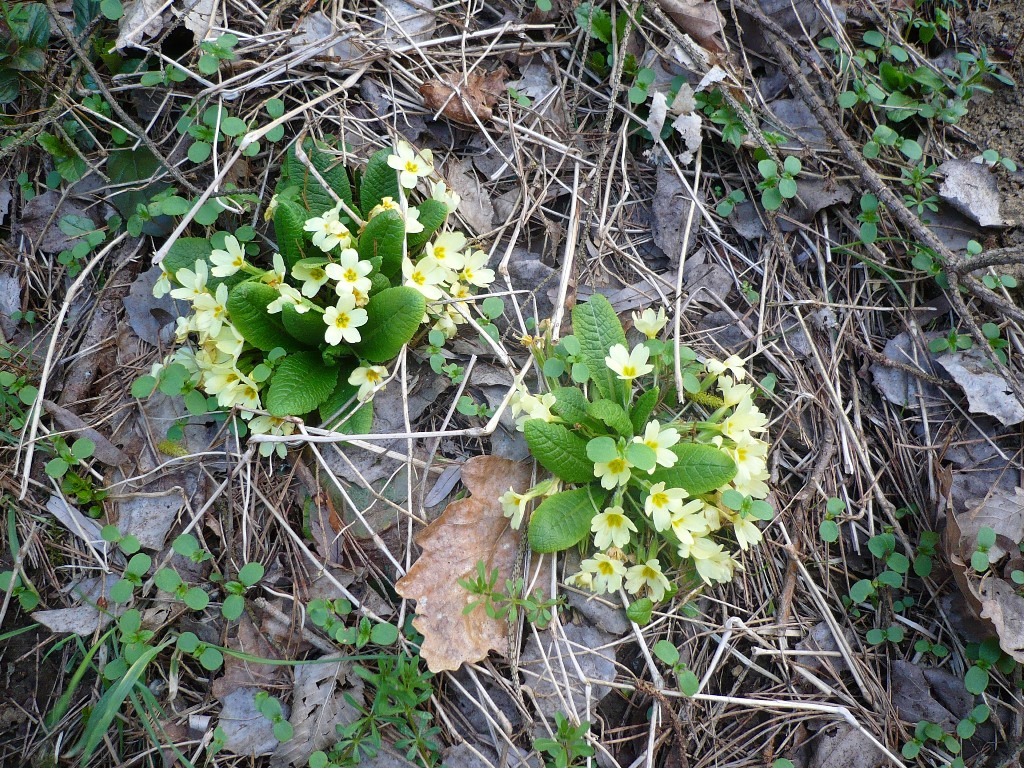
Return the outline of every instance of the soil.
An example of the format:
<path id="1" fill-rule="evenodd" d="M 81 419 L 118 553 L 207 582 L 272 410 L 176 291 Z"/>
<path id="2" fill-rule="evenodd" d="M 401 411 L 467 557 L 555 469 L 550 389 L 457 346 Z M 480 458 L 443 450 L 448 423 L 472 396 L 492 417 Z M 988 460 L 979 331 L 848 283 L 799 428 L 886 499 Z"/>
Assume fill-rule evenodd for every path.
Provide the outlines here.
<path id="1" fill-rule="evenodd" d="M 1009 246 L 1024 242 L 1024 206 L 1024 11 L 1019 0 L 993 0 L 977 4 L 965 16 L 969 23 L 968 37 L 984 43 L 988 47 L 990 57 L 1017 83 L 1017 87 L 1010 87 L 991 82 L 993 93 L 977 95 L 970 103 L 969 110 L 960 125 L 977 143 L 979 150 L 993 148 L 1016 162 L 1020 169 L 1016 174 L 999 172 L 1000 190 L 1004 197 L 1003 217 L 1015 225 L 1001 234 L 999 245 Z"/>

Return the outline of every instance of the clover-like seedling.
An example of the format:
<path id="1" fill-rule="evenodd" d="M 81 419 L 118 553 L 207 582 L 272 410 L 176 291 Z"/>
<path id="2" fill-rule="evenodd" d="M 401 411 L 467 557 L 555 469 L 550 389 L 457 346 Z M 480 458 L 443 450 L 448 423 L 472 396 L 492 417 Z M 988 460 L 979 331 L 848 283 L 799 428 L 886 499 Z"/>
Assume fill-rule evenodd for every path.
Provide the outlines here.
<path id="1" fill-rule="evenodd" d="M 55 479 L 60 479 L 67 473 L 70 467 L 83 463 L 92 456 L 95 449 L 95 444 L 91 439 L 82 437 L 75 440 L 69 447 L 62 438 L 55 438 L 53 442 L 57 456 L 45 464 L 45 471 L 48 476 Z"/>
<path id="2" fill-rule="evenodd" d="M 155 573 L 154 581 L 160 590 L 171 594 L 177 599 L 182 601 L 192 610 L 198 611 L 206 608 L 209 602 L 209 596 L 201 587 L 190 587 L 173 568 L 162 568 Z"/>
<path id="3" fill-rule="evenodd" d="M 897 625 L 892 625 L 886 629 L 874 628 L 868 631 L 866 635 L 867 641 L 873 645 L 880 645 L 887 642 L 891 642 L 897 644 L 903 641 L 905 634 L 903 628 Z"/>
<path id="4" fill-rule="evenodd" d="M 1008 361 L 1006 350 L 1009 345 L 1008 340 L 1002 338 L 1000 326 L 995 323 L 987 322 L 981 326 L 982 333 L 986 339 L 989 347 L 1005 366 Z"/>
<path id="5" fill-rule="evenodd" d="M 196 563 L 204 562 L 212 557 L 210 553 L 201 548 L 197 539 L 193 535 L 185 533 L 178 536 L 171 545 L 174 552 Z"/>
<path id="6" fill-rule="evenodd" d="M 972 554 L 970 560 L 971 568 L 978 572 L 982 573 L 988 570 L 990 563 L 989 552 L 996 542 L 996 536 L 995 531 L 991 528 L 983 525 L 979 530 L 977 535 L 976 548 Z"/>
<path id="7" fill-rule="evenodd" d="M 915 642 L 914 648 L 917 653 L 925 654 L 930 653 L 938 659 L 945 658 L 949 653 L 948 648 L 940 643 L 934 643 L 926 638 L 921 638 Z"/>
<path id="8" fill-rule="evenodd" d="M 652 648 L 654 655 L 669 667 L 678 680 L 680 691 L 689 697 L 695 695 L 699 689 L 699 681 L 696 675 L 684 664 L 680 662 L 680 654 L 678 648 L 668 640 L 658 640 Z"/>
<path id="9" fill-rule="evenodd" d="M 878 234 L 878 223 L 880 219 L 878 211 L 879 204 L 876 196 L 869 193 L 861 196 L 860 205 L 861 211 L 857 218 L 860 223 L 860 237 L 862 242 L 866 244 L 870 244 L 876 241 Z"/>
<path id="10" fill-rule="evenodd" d="M 273 723 L 273 732 L 276 739 L 282 743 L 290 741 L 294 735 L 293 726 L 284 718 L 282 707 L 279 701 L 265 692 L 261 691 L 254 695 L 254 702 L 257 709 L 262 715 Z"/>
<path id="11" fill-rule="evenodd" d="M 730 216 L 736 206 L 746 200 L 746 195 L 744 190 L 740 189 L 735 189 L 716 206 L 716 213 L 723 218 Z"/>
<path id="12" fill-rule="evenodd" d="M 840 533 L 839 525 L 835 522 L 835 518 L 842 514 L 846 510 L 846 505 L 844 501 L 836 497 L 830 497 L 826 503 L 825 517 L 819 526 L 819 535 L 824 542 L 833 543 L 838 540 Z"/>
<path id="13" fill-rule="evenodd" d="M 988 706 L 982 704 L 974 707 L 968 716 L 960 721 L 956 728 L 956 734 L 962 739 L 969 739 L 973 737 L 977 730 L 977 726 L 987 721 L 990 717 L 991 711 Z"/>
<path id="14" fill-rule="evenodd" d="M 265 572 L 264 566 L 257 562 L 248 562 L 238 571 L 237 580 L 228 581 L 224 583 L 223 587 L 226 594 L 221 609 L 223 616 L 229 620 L 234 620 L 240 617 L 244 609 L 244 593 L 261 580 Z"/>
<path id="15" fill-rule="evenodd" d="M 801 162 L 794 156 L 787 156 L 784 161 L 781 174 L 777 163 L 771 159 L 761 160 L 758 164 L 758 170 L 763 180 L 756 186 L 761 192 L 761 202 L 766 211 L 774 211 L 780 208 L 784 200 L 791 199 L 797 195 L 797 184 L 795 179 L 801 170 Z"/>
<path id="16" fill-rule="evenodd" d="M 995 290 L 999 288 L 1011 289 L 1016 288 L 1018 284 L 1016 278 L 1010 275 L 999 275 L 987 274 L 982 277 L 983 284 L 990 289 Z"/>
<path id="17" fill-rule="evenodd" d="M 142 628 L 141 612 L 136 609 L 128 609 L 118 618 L 118 627 L 120 634 L 120 640 L 124 647 L 124 659 L 129 665 L 134 663 L 146 650 L 155 634 L 154 631 Z"/>
<path id="18" fill-rule="evenodd" d="M 773 520 L 774 512 L 770 504 L 762 500 L 752 498 L 733 489 L 722 492 L 722 503 L 728 508 L 738 512 L 742 518 L 753 518 L 765 521 Z"/>
<path id="19" fill-rule="evenodd" d="M 101 529 L 101 538 L 108 543 L 116 545 L 127 555 L 133 555 L 139 551 L 141 546 L 137 538 L 132 534 L 122 535 L 119 529 L 114 525 L 108 524 Z"/>
<path id="20" fill-rule="evenodd" d="M 944 352 L 957 352 L 969 349 L 973 346 L 973 342 L 970 336 L 965 334 L 960 334 L 954 329 L 949 332 L 946 336 L 942 336 L 934 339 L 929 342 L 928 347 L 930 351 L 937 354 Z"/>
<path id="21" fill-rule="evenodd" d="M 179 650 L 196 658 L 203 667 L 209 671 L 216 671 L 223 665 L 224 659 L 222 652 L 218 648 L 202 642 L 193 632 L 184 632 L 176 639 L 176 645 Z"/>
<path id="22" fill-rule="evenodd" d="M 201 55 L 198 62 L 198 68 L 203 75 L 211 75 L 217 72 L 222 61 L 234 61 L 238 56 L 233 50 L 239 41 L 235 35 L 227 33 L 214 40 L 205 41 L 200 44 Z"/>
<path id="23" fill-rule="evenodd" d="M 18 600 L 22 610 L 26 612 L 32 611 L 39 605 L 40 599 L 39 595 L 32 589 L 24 585 L 20 576 L 16 577 L 13 571 L 5 571 L 0 574 L 0 592 L 10 592 L 12 596 Z"/>
<path id="24" fill-rule="evenodd" d="M 144 553 L 138 552 L 129 559 L 121 579 L 111 586 L 109 596 L 113 602 L 123 604 L 131 601 L 135 588 L 141 586 L 143 578 L 153 564 L 150 556 Z"/>
<path id="25" fill-rule="evenodd" d="M 1003 668 L 1003 658 L 1008 659 L 1009 663 L 1004 666 L 1007 670 L 1012 669 L 1015 663 L 1012 658 L 1003 654 L 997 638 L 988 638 L 979 644 L 972 644 L 967 647 L 967 657 L 975 662 L 968 668 L 964 678 L 964 684 L 967 691 L 978 696 L 986 690 L 990 681 L 990 670 Z"/>

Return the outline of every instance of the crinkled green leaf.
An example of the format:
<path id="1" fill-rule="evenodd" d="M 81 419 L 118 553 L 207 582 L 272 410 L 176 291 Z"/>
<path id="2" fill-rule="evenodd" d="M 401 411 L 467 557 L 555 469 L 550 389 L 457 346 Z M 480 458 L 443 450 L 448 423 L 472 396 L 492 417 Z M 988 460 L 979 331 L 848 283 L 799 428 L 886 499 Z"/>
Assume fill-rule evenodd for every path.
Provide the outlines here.
<path id="1" fill-rule="evenodd" d="M 369 221 L 359 237 L 358 248 L 360 259 L 372 262 L 393 286 L 401 283 L 402 270 L 403 241 L 405 233 L 404 223 L 399 212 L 394 210 L 385 210 Z"/>
<path id="2" fill-rule="evenodd" d="M 269 351 L 277 347 L 288 349 L 295 349 L 298 345 L 285 330 L 280 314 L 267 314 L 266 307 L 278 297 L 278 292 L 267 284 L 253 282 L 243 282 L 231 288 L 227 304 L 227 308 L 230 320 L 245 340 L 253 346 L 263 351 Z"/>
<path id="3" fill-rule="evenodd" d="M 433 235 L 444 223 L 448 215 L 448 208 L 446 204 L 440 201 L 432 199 L 427 199 L 418 205 L 419 215 L 418 221 L 423 225 L 423 232 L 408 235 L 408 248 L 414 248 L 428 241 Z"/>
<path id="4" fill-rule="evenodd" d="M 672 468 L 660 468 L 648 477 L 652 483 L 665 482 L 667 487 L 683 488 L 691 495 L 698 495 L 718 489 L 734 478 L 736 474 L 736 464 L 727 454 L 711 445 L 692 443 L 682 443 L 670 448 L 679 457 L 677 462 Z"/>
<path id="5" fill-rule="evenodd" d="M 335 390 L 319 407 L 319 413 L 325 427 L 346 434 L 368 434 L 372 428 L 373 416 L 373 401 L 362 404 L 354 399 L 359 387 L 348 383 L 351 370 L 343 367 Z"/>
<path id="6" fill-rule="evenodd" d="M 278 184 L 279 190 L 294 186 L 298 191 L 297 199 L 300 204 L 314 215 L 319 215 L 336 205 L 335 200 L 311 173 L 307 167 L 299 160 L 295 153 L 295 145 L 288 149 L 283 162 L 281 178 Z"/>
<path id="7" fill-rule="evenodd" d="M 368 318 L 366 324 L 360 328 L 361 341 L 353 347 L 361 358 L 377 363 L 389 361 L 397 355 L 405 344 L 409 342 L 418 330 L 426 308 L 425 298 L 417 291 L 404 285 L 386 289 L 371 297 L 366 308 Z"/>
<path id="8" fill-rule="evenodd" d="M 297 204 L 288 200 L 280 200 L 274 213 L 274 226 L 278 250 L 289 270 L 300 260 L 304 258 L 303 245 L 304 241 L 303 232 L 303 226 L 309 215 L 307 211 Z"/>
<path id="9" fill-rule="evenodd" d="M 298 313 L 292 305 L 287 304 L 282 308 L 281 318 L 284 328 L 290 336 L 303 345 L 309 347 L 316 347 L 323 343 L 327 327 L 321 313 L 311 310 L 305 313 Z"/>
<path id="10" fill-rule="evenodd" d="M 331 395 L 337 383 L 339 372 L 338 366 L 326 366 L 319 352 L 307 351 L 288 355 L 280 361 L 270 381 L 270 386 L 266 399 L 266 405 L 268 412 L 275 416 L 294 416 L 307 414 L 315 409 Z"/>
<path id="11" fill-rule="evenodd" d="M 611 305 L 603 295 L 595 294 L 587 302 L 577 304 L 572 311 L 574 336 L 578 339 L 581 350 L 576 359 L 585 364 L 589 370 L 591 383 L 601 397 L 615 401 L 621 401 L 621 395 L 624 391 L 623 384 L 607 366 L 605 360 L 610 348 L 616 344 L 626 345 L 626 338 L 619 319 Z"/>
<path id="12" fill-rule="evenodd" d="M 633 405 L 630 411 L 630 417 L 635 434 L 642 434 L 650 418 L 659 396 L 659 390 L 656 386 L 642 394 Z"/>
<path id="13" fill-rule="evenodd" d="M 587 408 L 589 404 L 581 390 L 575 387 L 559 387 L 551 391 L 556 401 L 551 410 L 569 424 L 581 423 L 587 420 Z"/>
<path id="14" fill-rule="evenodd" d="M 534 458 L 546 469 L 564 481 L 570 483 L 588 483 L 594 479 L 594 464 L 587 456 L 587 442 L 561 424 L 549 423 L 539 419 L 530 419 L 524 423 L 524 435 Z"/>
<path id="15" fill-rule="evenodd" d="M 557 493 L 544 500 L 536 509 L 530 519 L 528 530 L 528 537 L 531 548 L 536 552 L 543 553 L 562 551 L 579 543 L 589 535 L 593 517 L 602 509 L 607 494 L 595 486 L 589 486 Z"/>
<path id="16" fill-rule="evenodd" d="M 392 197 L 396 202 L 399 198 L 398 173 L 387 164 L 387 159 L 393 152 L 389 149 L 381 149 L 369 158 L 359 189 L 360 205 L 364 217 L 386 197 Z"/>
<path id="17" fill-rule="evenodd" d="M 590 404 L 587 409 L 588 414 L 617 432 L 621 437 L 633 437 L 633 425 L 624 408 L 611 400 L 601 399 Z"/>

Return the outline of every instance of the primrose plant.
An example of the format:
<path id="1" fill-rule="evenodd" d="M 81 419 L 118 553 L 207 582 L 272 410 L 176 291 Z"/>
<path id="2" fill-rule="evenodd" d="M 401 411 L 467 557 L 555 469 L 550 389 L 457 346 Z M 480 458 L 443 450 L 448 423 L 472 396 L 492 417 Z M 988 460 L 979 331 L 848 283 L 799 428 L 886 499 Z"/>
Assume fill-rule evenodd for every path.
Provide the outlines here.
<path id="1" fill-rule="evenodd" d="M 317 411 L 326 425 L 364 432 L 372 421 L 371 398 L 387 381 L 387 365 L 426 323 L 448 339 L 471 317 L 470 297 L 495 279 L 485 252 L 471 248 L 465 233 L 444 227 L 460 199 L 438 179 L 430 183 L 431 197 L 416 192 L 426 179 L 435 178 L 430 151 L 417 152 L 406 142 L 373 154 L 360 174 L 351 173 L 320 145 L 310 141 L 299 150 L 294 145 L 285 156 L 281 177 L 265 217 L 273 221 L 276 246 L 271 253 L 255 245 L 252 231 L 216 234 L 211 238 L 180 238 L 170 247 L 153 294 L 187 301 L 192 311 L 178 320 L 177 341 L 181 346 L 132 389 L 142 396 L 158 385 L 163 392 L 186 394 L 186 405 L 237 410 L 252 434 L 290 435 L 299 419 Z M 261 442 L 259 451 L 266 456 L 275 450 L 274 442 Z"/>
<path id="2" fill-rule="evenodd" d="M 545 393 L 518 392 L 512 408 L 534 458 L 554 476 L 522 494 L 510 490 L 501 497 L 504 513 L 518 529 L 534 501 L 540 500 L 528 522 L 528 539 L 535 552 L 553 552 L 581 545 L 588 555 L 570 582 L 598 593 L 616 593 L 623 587 L 631 595 L 657 602 L 678 591 L 669 574 L 697 575 L 706 583 L 730 581 L 737 566 L 734 548 L 746 549 L 762 540 L 757 521 L 773 518 L 768 496 L 766 417 L 753 402 L 754 391 L 738 357 L 699 363 L 689 347 L 680 349 L 681 393 L 675 388 L 673 345 L 658 338 L 667 323 L 664 310 L 634 313 L 634 326 L 648 338 L 630 350 L 622 325 L 607 299 L 599 294 L 572 310 L 574 334 L 553 343 L 549 332 L 527 340 L 544 373 Z"/>

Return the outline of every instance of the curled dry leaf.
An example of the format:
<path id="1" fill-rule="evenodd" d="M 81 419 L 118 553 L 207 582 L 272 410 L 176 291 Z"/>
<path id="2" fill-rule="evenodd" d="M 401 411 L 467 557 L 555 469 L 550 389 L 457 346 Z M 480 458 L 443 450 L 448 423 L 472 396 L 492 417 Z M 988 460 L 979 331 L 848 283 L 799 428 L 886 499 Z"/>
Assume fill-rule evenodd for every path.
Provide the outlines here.
<path id="1" fill-rule="evenodd" d="M 511 487 L 520 493 L 528 490 L 531 480 L 531 465 L 487 455 L 469 459 L 462 468 L 462 479 L 471 495 L 452 503 L 415 538 L 423 553 L 406 575 L 396 583 L 396 590 L 401 596 L 416 601 L 416 617 L 412 624 L 425 636 L 420 652 L 432 672 L 457 669 L 464 663 L 482 660 L 492 650 L 505 652 L 508 622 L 489 618 L 481 606 L 468 615 L 462 613 L 471 595 L 457 582 L 475 575 L 478 561 L 483 561 L 488 571 L 499 569 L 499 585 L 511 576 L 521 535 L 504 516 L 498 498 Z"/>
<path id="2" fill-rule="evenodd" d="M 1018 662 L 1024 662 L 1024 598 L 1017 593 L 1016 586 L 1002 577 L 1015 569 L 1020 569 L 1019 544 L 1024 538 L 1024 493 L 1015 488 L 1012 495 L 998 490 L 968 512 L 959 515 L 949 511 L 943 545 L 956 582 L 972 612 L 986 623 L 999 639 L 1000 647 Z M 971 555 L 977 547 L 978 533 L 982 527 L 991 528 L 996 535 L 996 542 L 988 551 L 991 567 L 981 575 L 969 566 Z M 1012 557 L 1006 569 L 995 565 L 1008 554 Z"/>
<path id="3" fill-rule="evenodd" d="M 681 30 L 690 35 L 704 48 L 715 53 L 725 51 L 721 40 L 724 18 L 712 0 L 659 0 L 658 3 L 664 12 L 670 16 L 679 26 Z"/>
<path id="4" fill-rule="evenodd" d="M 508 71 L 503 66 L 490 73 L 471 72 L 465 78 L 459 73 L 442 74 L 440 78 L 428 80 L 418 88 L 428 109 L 458 123 L 466 125 L 476 125 L 478 120 L 485 121 L 491 118 L 493 108 L 500 96 L 506 92 Z"/>

